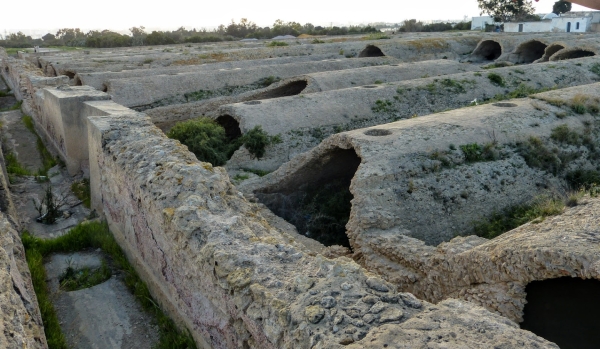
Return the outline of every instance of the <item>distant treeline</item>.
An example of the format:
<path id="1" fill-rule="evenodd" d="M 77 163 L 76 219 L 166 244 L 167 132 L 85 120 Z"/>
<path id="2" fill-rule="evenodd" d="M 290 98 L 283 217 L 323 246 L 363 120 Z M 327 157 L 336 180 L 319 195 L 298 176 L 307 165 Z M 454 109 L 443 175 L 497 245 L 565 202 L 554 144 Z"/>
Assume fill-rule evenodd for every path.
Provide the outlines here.
<path id="1" fill-rule="evenodd" d="M 281 35 L 289 35 L 298 36 L 302 34 L 311 35 L 345 35 L 381 32 L 376 26 L 335 26 L 329 27 L 315 26 L 309 23 L 302 25 L 296 22 L 284 22 L 280 20 L 275 21 L 272 27 L 260 27 L 243 17 L 238 24 L 234 20 L 228 26 L 222 25 L 213 30 L 197 29 L 188 30 L 183 27 L 173 31 L 153 31 L 148 34 L 143 26 L 130 28 L 131 35 L 125 35 L 108 30 L 83 32 L 78 28 L 66 28 L 58 30 L 56 34 L 48 33 L 41 38 L 37 39 L 25 35 L 21 32 L 8 34 L 5 38 L 0 35 L 0 46 L 11 48 L 29 48 L 35 46 L 45 47 L 52 46 L 92 47 L 99 48 L 154 45 L 167 45 L 172 44 L 232 41 L 244 38 L 269 39 Z M 399 32 L 432 31 L 463 30 L 470 30 L 470 22 L 464 22 L 456 24 L 444 23 L 425 24 L 415 20 L 409 20 L 395 26 Z"/>

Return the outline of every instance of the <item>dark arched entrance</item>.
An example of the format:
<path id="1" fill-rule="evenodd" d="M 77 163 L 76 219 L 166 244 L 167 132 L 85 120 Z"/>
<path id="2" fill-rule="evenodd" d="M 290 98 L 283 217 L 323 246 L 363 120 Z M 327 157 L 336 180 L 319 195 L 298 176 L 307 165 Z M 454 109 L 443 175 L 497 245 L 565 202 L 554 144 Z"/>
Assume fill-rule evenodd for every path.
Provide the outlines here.
<path id="1" fill-rule="evenodd" d="M 595 349 L 600 348 L 600 280 L 585 280 L 577 278 L 566 277 L 562 278 L 531 282 L 526 288 L 527 300 L 524 310 L 524 320 L 521 324 L 521 328 L 528 330 L 544 338 L 557 344 L 562 349 Z"/>

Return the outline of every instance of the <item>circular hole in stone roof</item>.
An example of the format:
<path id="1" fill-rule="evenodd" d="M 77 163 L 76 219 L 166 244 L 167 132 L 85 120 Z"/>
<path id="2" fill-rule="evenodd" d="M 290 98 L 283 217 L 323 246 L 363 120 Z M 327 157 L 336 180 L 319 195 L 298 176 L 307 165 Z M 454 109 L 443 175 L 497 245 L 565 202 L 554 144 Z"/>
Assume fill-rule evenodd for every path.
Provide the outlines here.
<path id="1" fill-rule="evenodd" d="M 246 101 L 248 102 L 244 102 L 244 104 L 249 105 L 257 105 L 263 103 L 260 101 Z"/>
<path id="2" fill-rule="evenodd" d="M 361 87 L 365 88 L 377 88 L 377 86 L 373 85 L 366 85 Z"/>
<path id="3" fill-rule="evenodd" d="M 494 103 L 493 106 L 500 107 L 517 107 L 517 104 L 513 103 Z"/>
<path id="4" fill-rule="evenodd" d="M 366 131 L 365 130 L 364 134 L 370 136 L 383 136 L 390 135 L 393 133 L 389 130 L 381 129 L 371 129 Z"/>

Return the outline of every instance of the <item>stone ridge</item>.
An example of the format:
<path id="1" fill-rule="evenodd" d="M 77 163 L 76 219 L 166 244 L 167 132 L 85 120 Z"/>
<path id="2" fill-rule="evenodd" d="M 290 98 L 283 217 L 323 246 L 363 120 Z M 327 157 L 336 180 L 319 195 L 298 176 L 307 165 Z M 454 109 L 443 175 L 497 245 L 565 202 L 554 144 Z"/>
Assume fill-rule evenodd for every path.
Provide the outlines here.
<path id="1" fill-rule="evenodd" d="M 301 155 L 265 177 L 244 182 L 240 187 L 244 192 L 253 192 L 262 197 L 292 193 L 306 183 L 317 181 L 322 174 L 323 162 L 337 149 L 354 149 L 361 162 L 350 186 L 353 197 L 350 219 L 346 227 L 356 260 L 405 291 L 432 302 L 438 302 L 449 297 L 466 299 L 516 321 L 522 320 L 526 286 L 529 282 L 565 276 L 600 279 L 597 237 L 595 232 L 580 233 L 574 227 L 572 235 L 562 235 L 563 230 L 522 232 L 541 225 L 530 224 L 492 240 L 473 236 L 452 238 L 457 235 L 470 235 L 473 222 L 514 205 L 525 203 L 542 194 L 563 194 L 569 189 L 563 177 L 568 170 L 597 168 L 594 152 L 600 142 L 597 116 L 573 113 L 571 104 L 575 101 L 587 101 L 597 108 L 600 83 L 536 94 L 529 98 L 456 110 L 374 127 L 346 132 L 329 137 L 313 150 Z M 563 170 L 555 173 L 527 164 L 518 146 L 533 138 L 543 146 L 565 156 L 562 162 Z M 459 147 L 467 144 L 491 145 L 495 157 L 468 163 Z M 566 127 L 577 134 L 589 135 L 589 145 L 564 144 L 550 136 L 559 127 Z M 574 208 L 593 221 L 595 204 Z M 564 218 L 552 218 L 549 222 L 564 222 Z"/>
<path id="2" fill-rule="evenodd" d="M 216 117 L 228 115 L 236 119 L 243 133 L 259 125 L 268 133 L 273 135 L 280 134 L 283 142 L 268 148 L 264 156 L 258 161 L 243 149 L 237 152 L 227 164 L 228 168 L 251 168 L 273 171 L 286 162 L 318 145 L 326 137 L 340 132 L 368 127 L 464 107 L 511 93 L 526 95 L 540 89 L 562 88 L 595 83 L 599 76 L 591 71 L 600 61 L 597 56 L 578 59 L 530 65 L 525 72 L 522 66 L 513 66 L 474 72 L 462 72 L 436 77 L 427 77 L 378 85 L 370 85 L 303 95 L 264 100 L 260 104 L 254 105 L 239 103 L 221 106 L 215 113 Z M 489 76 L 501 77 L 502 84 L 494 83 Z"/>
<path id="3" fill-rule="evenodd" d="M 307 254 L 289 235 L 274 228 L 261 216 L 259 207 L 246 201 L 229 181 L 224 169 L 200 162 L 179 143 L 168 139 L 146 118 L 99 116 L 90 118 L 89 131 L 91 154 L 90 165 L 91 181 L 100 183 L 102 208 L 116 238 L 148 282 L 154 296 L 191 330 L 199 344 L 215 348 L 335 348 L 362 340 L 368 333 L 382 325 L 389 324 L 399 329 L 410 319 L 432 307 L 407 293 L 397 293 L 394 286 L 367 272 L 350 259 L 340 258 L 333 260 Z M 466 321 L 479 321 L 486 315 L 504 339 L 517 338 L 528 346 L 555 348 L 552 344 L 518 328 L 513 324 L 466 303 L 456 302 L 470 314 L 477 314 L 478 318 Z M 453 318 L 441 322 L 453 328 Z"/>

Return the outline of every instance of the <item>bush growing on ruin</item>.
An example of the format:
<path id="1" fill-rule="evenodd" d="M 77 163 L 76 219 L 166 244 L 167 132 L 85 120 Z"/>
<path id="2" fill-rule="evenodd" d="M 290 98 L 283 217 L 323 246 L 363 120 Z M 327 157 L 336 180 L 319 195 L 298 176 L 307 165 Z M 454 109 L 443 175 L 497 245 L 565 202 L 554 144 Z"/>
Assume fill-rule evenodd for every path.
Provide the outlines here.
<path id="1" fill-rule="evenodd" d="M 280 136 L 270 136 L 263 130 L 261 126 L 256 126 L 240 138 L 240 142 L 247 148 L 249 152 L 259 159 L 264 156 L 265 151 L 267 146 L 273 144 L 277 144 L 282 142 Z"/>
<path id="2" fill-rule="evenodd" d="M 281 143 L 282 141 L 279 135 L 273 136 L 268 135 L 260 126 L 256 126 L 247 132 L 242 136 L 232 141 L 228 139 L 224 128 L 212 119 L 204 117 L 179 123 L 168 132 L 167 137 L 179 140 L 182 144 L 186 145 L 191 152 L 195 154 L 198 160 L 208 162 L 215 166 L 222 166 L 240 146 L 244 145 L 252 155 L 259 159 L 263 157 L 267 146 L 274 144 Z"/>
<path id="3" fill-rule="evenodd" d="M 488 79 L 494 84 L 499 86 L 504 87 L 505 85 L 504 79 L 499 75 L 495 73 L 492 73 L 488 74 Z"/>
<path id="4" fill-rule="evenodd" d="M 569 172 L 565 177 L 567 181 L 573 189 L 577 190 L 582 189 L 589 190 L 593 187 L 600 185 L 600 172 L 595 170 L 589 170 L 580 169 Z"/>
<path id="5" fill-rule="evenodd" d="M 512 206 L 500 212 L 495 212 L 488 219 L 479 221 L 475 223 L 473 233 L 484 238 L 491 239 L 533 220 L 540 219 L 550 216 L 560 214 L 563 210 L 565 203 L 560 199 L 548 197 L 538 197 L 530 203 Z"/>
<path id="6" fill-rule="evenodd" d="M 289 44 L 285 42 L 277 41 L 272 41 L 266 46 L 270 47 L 283 46 L 289 46 Z"/>
<path id="7" fill-rule="evenodd" d="M 166 136 L 176 139 L 187 146 L 190 151 L 195 154 L 198 160 L 208 162 L 216 166 L 221 166 L 228 160 L 230 149 L 224 128 L 211 119 L 207 118 L 200 118 L 179 123 L 172 128 Z"/>

